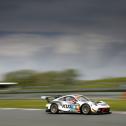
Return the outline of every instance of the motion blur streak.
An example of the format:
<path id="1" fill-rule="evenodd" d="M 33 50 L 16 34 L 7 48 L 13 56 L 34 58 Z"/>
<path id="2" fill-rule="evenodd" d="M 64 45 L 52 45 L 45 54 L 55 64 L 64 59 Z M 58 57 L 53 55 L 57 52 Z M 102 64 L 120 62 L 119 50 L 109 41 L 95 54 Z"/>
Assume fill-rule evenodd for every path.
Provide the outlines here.
<path id="1" fill-rule="evenodd" d="M 88 79 L 96 79 L 101 78 L 122 76 L 126 76 L 126 71 L 125 73 L 126 65 L 126 35 L 125 37 L 126 29 L 126 14 L 125 16 L 126 8 L 126 1 L 122 0 L 110 0 L 68 0 L 30 0 L 0 0 L 0 66 L 0 75 L 1 79 L 5 73 L 12 71 L 23 69 L 28 69 L 45 71 L 56 70 L 61 70 L 70 68 L 74 68 L 80 70 L 82 76 L 79 78 Z"/>

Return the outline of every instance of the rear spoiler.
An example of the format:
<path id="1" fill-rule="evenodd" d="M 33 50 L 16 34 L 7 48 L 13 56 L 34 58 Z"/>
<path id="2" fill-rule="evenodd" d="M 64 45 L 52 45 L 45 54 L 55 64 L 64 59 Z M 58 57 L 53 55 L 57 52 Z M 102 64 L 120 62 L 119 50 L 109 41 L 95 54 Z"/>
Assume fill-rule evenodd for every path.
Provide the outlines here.
<path id="1" fill-rule="evenodd" d="M 58 95 L 54 96 L 41 96 L 41 99 L 44 100 L 45 100 L 49 103 L 53 100 L 59 97 L 61 97 L 61 95 Z"/>

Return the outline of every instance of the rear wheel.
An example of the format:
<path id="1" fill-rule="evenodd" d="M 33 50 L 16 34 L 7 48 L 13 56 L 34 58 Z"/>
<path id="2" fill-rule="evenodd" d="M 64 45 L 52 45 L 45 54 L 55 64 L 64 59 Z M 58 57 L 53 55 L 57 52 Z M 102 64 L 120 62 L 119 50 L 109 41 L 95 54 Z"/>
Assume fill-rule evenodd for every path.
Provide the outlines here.
<path id="1" fill-rule="evenodd" d="M 89 105 L 87 104 L 83 104 L 85 105 L 82 105 L 81 109 L 81 113 L 85 115 L 86 115 L 90 114 L 91 110 Z"/>
<path id="2" fill-rule="evenodd" d="M 54 114 L 58 113 L 58 105 L 54 103 L 53 103 L 50 108 L 50 112 L 53 114 Z"/>

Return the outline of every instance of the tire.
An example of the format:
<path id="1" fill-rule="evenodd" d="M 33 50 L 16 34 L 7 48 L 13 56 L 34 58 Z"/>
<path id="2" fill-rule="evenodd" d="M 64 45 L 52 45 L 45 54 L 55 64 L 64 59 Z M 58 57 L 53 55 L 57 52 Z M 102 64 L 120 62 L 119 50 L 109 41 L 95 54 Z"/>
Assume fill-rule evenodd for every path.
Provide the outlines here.
<path id="1" fill-rule="evenodd" d="M 87 115 L 91 113 L 91 110 L 89 105 L 87 104 L 83 104 L 81 107 L 81 113 L 85 115 Z"/>
<path id="2" fill-rule="evenodd" d="M 50 112 L 53 114 L 57 114 L 58 112 L 58 105 L 54 103 L 53 103 L 50 108 Z"/>

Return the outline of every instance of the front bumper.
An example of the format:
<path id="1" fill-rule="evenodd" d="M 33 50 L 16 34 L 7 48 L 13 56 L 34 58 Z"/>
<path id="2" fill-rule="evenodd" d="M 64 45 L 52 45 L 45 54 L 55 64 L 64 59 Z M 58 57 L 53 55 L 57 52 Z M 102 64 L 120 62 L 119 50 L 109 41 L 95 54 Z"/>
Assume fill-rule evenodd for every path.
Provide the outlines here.
<path id="1" fill-rule="evenodd" d="M 110 108 L 100 108 L 97 110 L 97 113 L 106 114 L 112 113 L 110 111 Z"/>

